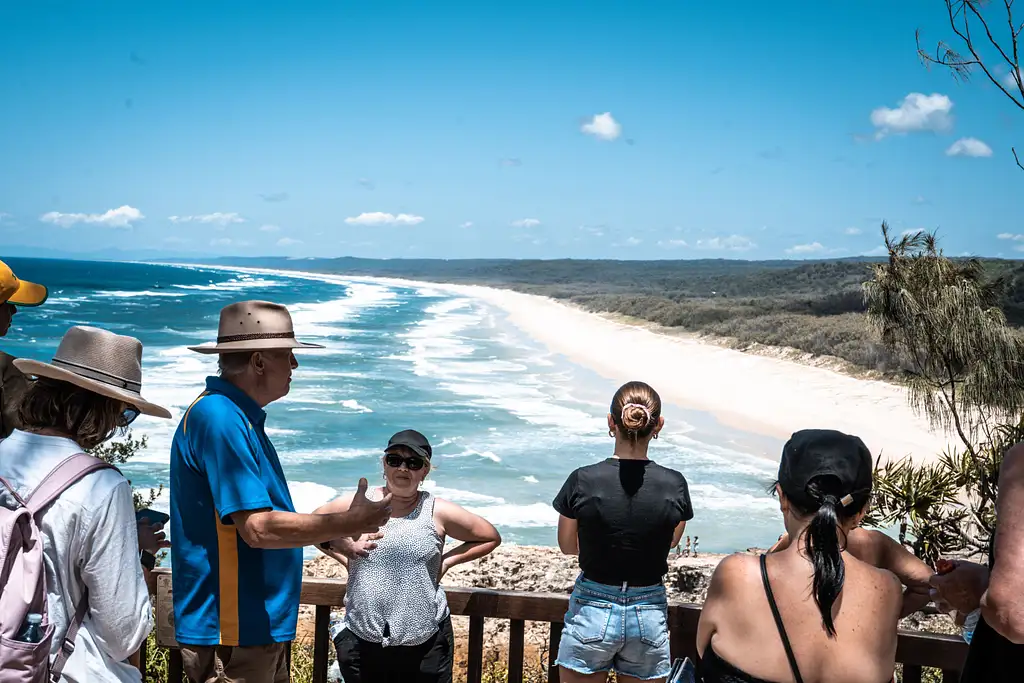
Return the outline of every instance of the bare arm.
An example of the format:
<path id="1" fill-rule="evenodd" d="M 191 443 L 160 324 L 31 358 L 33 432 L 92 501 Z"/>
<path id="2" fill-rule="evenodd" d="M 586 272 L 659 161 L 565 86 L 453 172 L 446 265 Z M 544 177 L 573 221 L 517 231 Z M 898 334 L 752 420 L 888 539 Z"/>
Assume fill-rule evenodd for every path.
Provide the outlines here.
<path id="1" fill-rule="evenodd" d="M 890 572 L 896 576 L 905 588 L 903 592 L 903 602 L 900 614 L 901 618 L 918 611 L 930 602 L 930 580 L 934 572 L 929 566 L 896 541 L 880 531 L 858 528 L 851 531 L 848 538 L 848 549 L 851 554 L 863 561 Z"/>
<path id="2" fill-rule="evenodd" d="M 492 552 L 501 542 L 500 534 L 490 522 L 456 504 L 440 499 L 435 499 L 435 519 L 441 523 L 444 534 L 464 543 L 445 553 L 442 562 L 442 576 L 454 566 L 478 559 Z"/>
<path id="3" fill-rule="evenodd" d="M 346 511 L 321 514 L 303 514 L 272 510 L 244 511 L 232 513 L 230 517 L 239 534 L 246 543 L 255 548 L 272 549 L 304 547 L 345 536 L 357 537 L 364 533 L 374 533 L 385 523 L 390 515 L 390 493 L 380 501 L 369 501 L 364 497 L 367 483 L 365 479 L 360 479 L 358 491 L 352 497 Z"/>
<path id="4" fill-rule="evenodd" d="M 982 616 L 993 629 L 1015 644 L 1024 644 L 1024 592 L 1020 588 L 1020 578 L 1024 568 L 1024 444 L 1018 444 L 1008 451 L 1001 466 L 998 487 L 997 513 L 998 523 L 995 540 L 994 561 L 987 589 L 981 600 Z"/>
<path id="5" fill-rule="evenodd" d="M 672 542 L 670 548 L 673 548 L 679 545 L 680 542 L 685 531 L 686 523 L 685 521 L 679 523 L 675 529 L 673 535 Z"/>
<path id="6" fill-rule="evenodd" d="M 562 553 L 566 555 L 579 555 L 578 524 L 576 520 L 560 515 L 558 523 L 558 527 L 557 534 L 559 547 Z"/>
<path id="7" fill-rule="evenodd" d="M 730 608 L 729 601 L 731 593 L 730 586 L 733 582 L 733 577 L 742 571 L 741 563 L 736 556 L 730 556 L 723 559 L 716 568 L 712 576 L 705 602 L 702 608 L 697 630 L 696 646 L 698 654 L 703 657 L 705 651 L 710 644 L 713 636 L 717 629 L 719 615 L 727 613 Z"/>

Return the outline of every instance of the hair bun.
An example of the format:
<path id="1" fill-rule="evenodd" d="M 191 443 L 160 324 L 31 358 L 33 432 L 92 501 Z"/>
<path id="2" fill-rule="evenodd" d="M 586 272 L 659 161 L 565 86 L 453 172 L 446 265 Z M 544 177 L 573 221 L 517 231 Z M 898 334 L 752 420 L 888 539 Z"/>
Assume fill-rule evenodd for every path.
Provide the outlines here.
<path id="1" fill-rule="evenodd" d="M 627 403 L 622 410 L 621 417 L 622 425 L 627 431 L 634 432 L 642 430 L 649 425 L 652 419 L 651 411 L 645 406 L 635 403 Z"/>

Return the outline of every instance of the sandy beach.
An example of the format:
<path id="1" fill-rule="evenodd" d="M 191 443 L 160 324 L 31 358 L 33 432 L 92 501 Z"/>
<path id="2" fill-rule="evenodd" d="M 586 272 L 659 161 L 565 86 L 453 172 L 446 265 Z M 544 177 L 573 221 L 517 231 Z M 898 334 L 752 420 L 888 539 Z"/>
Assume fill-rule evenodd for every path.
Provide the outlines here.
<path id="1" fill-rule="evenodd" d="M 911 411 L 904 388 L 882 381 L 857 378 L 830 369 L 733 349 L 690 335 L 662 334 L 640 325 L 628 324 L 544 297 L 485 287 L 444 284 L 445 288 L 484 300 L 506 312 L 510 321 L 525 333 L 570 360 L 614 381 L 637 379 L 651 383 L 666 402 L 712 414 L 723 425 L 785 440 L 796 430 L 813 427 L 837 429 L 860 436 L 876 456 L 897 459 L 908 455 L 918 462 L 932 461 L 954 441 L 929 427 L 927 420 Z"/>
<path id="2" fill-rule="evenodd" d="M 914 413 L 908 403 L 906 389 L 888 382 L 851 376 L 837 370 L 761 353 L 749 353 L 689 334 L 664 334 L 646 325 L 627 323 L 542 296 L 489 287 L 327 273 L 224 266 L 203 266 L 257 274 L 283 272 L 293 276 L 322 280 L 340 279 L 387 283 L 400 286 L 430 287 L 480 299 L 504 312 L 512 324 L 553 352 L 612 381 L 643 380 L 653 385 L 667 403 L 708 413 L 724 426 L 783 441 L 802 428 L 833 428 L 861 436 L 874 455 L 886 460 L 909 456 L 919 463 L 931 462 L 956 441 L 932 429 L 925 418 Z"/>

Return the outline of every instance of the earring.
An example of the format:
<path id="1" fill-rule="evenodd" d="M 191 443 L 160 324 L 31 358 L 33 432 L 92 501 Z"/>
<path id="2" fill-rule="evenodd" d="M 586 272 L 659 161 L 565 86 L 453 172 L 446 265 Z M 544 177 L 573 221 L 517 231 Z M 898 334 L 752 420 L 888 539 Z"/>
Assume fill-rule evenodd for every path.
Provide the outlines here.
<path id="1" fill-rule="evenodd" d="M 657 440 L 656 439 L 658 438 L 658 434 L 656 433 L 653 434 L 653 439 Z"/>
<path id="2" fill-rule="evenodd" d="M 615 437 L 615 433 L 614 430 L 609 430 L 608 434 L 609 436 L 609 437 L 613 438 Z"/>

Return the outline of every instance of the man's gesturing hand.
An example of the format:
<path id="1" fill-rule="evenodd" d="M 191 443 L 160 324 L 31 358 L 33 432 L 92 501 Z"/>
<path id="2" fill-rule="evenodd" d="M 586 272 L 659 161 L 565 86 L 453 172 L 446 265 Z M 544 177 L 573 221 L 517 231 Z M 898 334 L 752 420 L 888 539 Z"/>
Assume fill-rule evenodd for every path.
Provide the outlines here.
<path id="1" fill-rule="evenodd" d="M 366 492 L 368 485 L 366 478 L 360 478 L 357 489 L 349 509 L 350 519 L 355 532 L 352 536 L 353 541 L 358 541 L 361 535 L 365 533 L 374 533 L 387 522 L 391 513 L 390 501 L 392 497 L 390 492 L 379 501 L 371 501 L 366 498 Z"/>
<path id="2" fill-rule="evenodd" d="M 384 534 L 379 533 L 364 534 L 355 540 L 349 537 L 344 537 L 331 541 L 330 548 L 350 559 L 358 557 L 367 557 L 371 551 L 377 547 L 376 541 L 382 539 Z"/>

